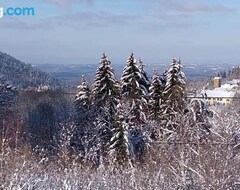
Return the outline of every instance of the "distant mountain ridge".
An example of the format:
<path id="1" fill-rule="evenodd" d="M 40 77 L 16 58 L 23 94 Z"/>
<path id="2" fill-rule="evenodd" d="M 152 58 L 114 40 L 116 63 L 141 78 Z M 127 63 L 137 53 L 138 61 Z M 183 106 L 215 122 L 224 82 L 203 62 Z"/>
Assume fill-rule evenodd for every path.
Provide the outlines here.
<path id="1" fill-rule="evenodd" d="M 64 87 L 64 83 L 45 72 L 29 64 L 24 63 L 9 55 L 0 51 L 0 83 L 6 83 L 10 84 L 14 86 L 18 89 L 25 89 L 33 87 L 45 86 L 49 86 L 51 90 L 52 89 L 59 89 Z"/>

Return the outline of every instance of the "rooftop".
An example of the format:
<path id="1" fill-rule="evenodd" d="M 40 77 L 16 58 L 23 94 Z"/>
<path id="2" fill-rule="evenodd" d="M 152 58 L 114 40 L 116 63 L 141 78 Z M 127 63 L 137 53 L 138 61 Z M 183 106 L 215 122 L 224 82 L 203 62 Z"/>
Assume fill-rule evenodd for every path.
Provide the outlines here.
<path id="1" fill-rule="evenodd" d="M 224 90 L 217 89 L 213 89 L 215 90 L 205 90 L 202 92 L 206 97 L 210 97 L 223 98 L 231 98 L 235 96 L 236 92 L 232 91 L 228 91 L 223 89 Z"/>

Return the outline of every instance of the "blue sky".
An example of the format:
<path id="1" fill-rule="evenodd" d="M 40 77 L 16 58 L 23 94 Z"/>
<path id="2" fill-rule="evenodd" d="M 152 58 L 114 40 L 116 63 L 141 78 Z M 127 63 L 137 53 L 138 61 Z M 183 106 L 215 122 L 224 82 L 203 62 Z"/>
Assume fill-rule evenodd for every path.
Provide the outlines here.
<path id="1" fill-rule="evenodd" d="M 141 57 L 146 63 L 165 63 L 170 61 L 173 56 L 181 57 L 183 63 L 210 64 L 223 63 L 236 64 L 240 64 L 239 48 L 240 50 L 240 0 L 234 0 L 121 0 L 0 0 L 0 7 L 34 7 L 36 15 L 29 17 L 24 16 L 16 17 L 4 17 L 0 19 L 0 51 L 6 52 L 26 62 L 34 64 L 48 63 L 61 64 L 80 64 L 84 63 L 91 64 L 98 63 L 102 52 L 105 52 L 113 63 L 125 63 L 128 56 L 133 51 L 136 57 Z"/>

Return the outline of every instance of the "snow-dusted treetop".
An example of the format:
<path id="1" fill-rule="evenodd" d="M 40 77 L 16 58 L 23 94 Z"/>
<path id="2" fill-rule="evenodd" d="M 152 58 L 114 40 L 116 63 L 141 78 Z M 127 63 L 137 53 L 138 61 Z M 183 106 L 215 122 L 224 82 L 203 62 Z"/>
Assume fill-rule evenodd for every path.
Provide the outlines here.
<path id="1" fill-rule="evenodd" d="M 149 108 L 149 113 L 150 113 L 149 117 L 157 118 L 159 116 L 162 102 L 163 90 L 163 85 L 161 81 L 160 77 L 155 69 L 154 68 L 154 73 L 152 78 L 152 82 L 150 87 L 149 90 L 149 104 L 148 102 Z"/>
<path id="2" fill-rule="evenodd" d="M 132 52 L 127 61 L 127 65 L 124 67 L 122 75 L 120 81 L 121 81 L 121 85 L 122 95 L 125 96 L 133 97 L 138 96 L 143 96 L 147 95 L 148 91 L 147 86 L 146 88 L 145 84 L 148 84 L 145 77 L 143 76 L 139 67 L 137 64 L 136 60 L 133 53 Z M 143 65 L 140 67 L 143 68 Z"/>
<path id="3" fill-rule="evenodd" d="M 111 62 L 108 59 L 105 53 L 103 53 L 103 55 L 100 61 L 100 65 L 97 70 L 95 76 L 92 92 L 94 100 L 97 102 L 101 102 L 101 104 L 105 104 L 106 102 L 109 98 L 110 97 L 118 96 L 119 90 L 119 85 L 117 80 L 116 79 L 114 71 L 110 65 Z"/>
<path id="4" fill-rule="evenodd" d="M 90 99 L 90 91 L 88 83 L 85 77 L 84 78 L 84 74 L 82 77 L 82 81 L 81 85 L 78 86 L 78 93 L 75 98 L 75 102 L 79 102 L 78 101 L 82 102 L 83 105 L 85 105 L 89 103 Z"/>
<path id="5" fill-rule="evenodd" d="M 165 101 L 168 105 L 174 109 L 178 110 L 182 110 L 183 109 L 185 90 L 186 80 L 185 75 L 182 71 L 182 69 L 181 60 L 177 61 L 175 57 L 174 59 L 173 57 L 170 69 L 167 71 L 166 76 L 166 84 L 165 88 L 163 92 Z"/>

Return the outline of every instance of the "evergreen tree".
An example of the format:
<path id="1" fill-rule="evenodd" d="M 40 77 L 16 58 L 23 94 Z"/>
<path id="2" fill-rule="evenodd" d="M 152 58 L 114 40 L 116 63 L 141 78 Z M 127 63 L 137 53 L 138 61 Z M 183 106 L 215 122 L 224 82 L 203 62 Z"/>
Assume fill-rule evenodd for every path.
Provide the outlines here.
<path id="1" fill-rule="evenodd" d="M 178 61 L 174 58 L 173 57 L 170 69 L 169 68 L 167 72 L 165 72 L 165 79 L 166 83 L 163 92 L 163 100 L 161 106 L 161 114 L 159 119 L 161 120 L 160 126 L 161 124 L 161 128 L 164 134 L 170 134 L 179 126 L 181 118 L 182 117 L 185 106 L 185 76 L 182 70 L 181 60 Z"/>
<path id="2" fill-rule="evenodd" d="M 166 86 L 167 80 L 167 76 L 168 70 L 166 67 L 164 71 L 162 74 L 161 81 L 164 89 Z"/>
<path id="3" fill-rule="evenodd" d="M 155 119 L 157 119 L 159 117 L 161 108 L 163 92 L 163 86 L 160 77 L 157 73 L 155 69 L 153 74 L 152 81 L 151 85 L 149 89 L 150 90 L 149 97 L 149 117 Z"/>
<path id="4" fill-rule="evenodd" d="M 106 55 L 104 52 L 100 62 L 100 65 L 97 70 L 95 76 L 92 93 L 94 102 L 94 106 L 97 114 L 94 123 L 96 131 L 96 137 L 97 137 L 95 146 L 101 157 L 104 158 L 106 153 L 106 146 L 110 139 L 112 134 L 111 130 L 113 129 L 114 118 L 119 100 L 119 84 L 115 76 L 114 72 Z"/>
<path id="5" fill-rule="evenodd" d="M 131 54 L 127 61 L 127 66 L 124 67 L 122 75 L 120 80 L 121 82 L 121 92 L 123 97 L 123 101 L 126 101 L 130 103 L 131 110 L 130 121 L 136 124 L 142 124 L 146 118 L 144 111 L 146 111 L 147 103 L 147 99 L 148 91 L 147 86 L 148 82 L 144 76 L 142 75 L 141 71 L 138 66 L 134 57 L 133 53 L 131 53 Z"/>
<path id="6" fill-rule="evenodd" d="M 112 130 L 113 135 L 112 136 L 108 145 L 109 147 L 109 153 L 112 158 L 113 158 L 112 162 L 114 163 L 118 163 L 121 167 L 122 166 L 130 161 L 131 155 L 131 150 L 133 150 L 133 148 L 131 145 L 130 138 L 129 140 L 130 135 L 128 130 L 127 125 L 122 118 L 117 118 L 119 119 L 115 122 L 114 127 Z"/>
<path id="7" fill-rule="evenodd" d="M 119 85 L 118 81 L 117 81 L 113 70 L 111 66 L 110 67 L 110 62 L 104 52 L 100 62 L 100 65 L 97 70 L 95 76 L 92 92 L 94 101 L 97 106 L 102 107 L 106 110 L 112 115 L 114 114 L 116 110 L 116 106 L 118 102 L 119 96 Z"/>
<path id="8" fill-rule="evenodd" d="M 129 142 L 131 142 L 133 149 L 133 154 L 131 154 L 132 158 L 136 159 L 141 160 L 143 156 L 144 146 L 142 130 L 146 123 L 146 117 L 145 113 L 147 109 L 147 98 L 148 92 L 147 85 L 148 83 L 142 73 L 134 58 L 133 52 L 127 60 L 127 66 L 124 67 L 122 75 L 120 80 L 121 82 L 121 92 L 122 96 L 121 103 L 119 106 L 119 110 L 123 110 L 120 115 L 124 119 L 123 123 L 125 123 L 128 127 L 128 129 L 124 128 L 129 134 Z"/>
<path id="9" fill-rule="evenodd" d="M 186 82 L 185 75 L 182 71 L 182 67 L 180 59 L 178 62 L 174 57 L 172 60 L 171 66 L 167 73 L 166 74 L 166 85 L 163 92 L 164 98 L 164 102 L 167 107 L 173 109 L 174 111 L 181 112 L 183 111 L 185 104 L 185 88 Z"/>
<path id="10" fill-rule="evenodd" d="M 86 153 L 89 148 L 89 142 L 84 140 L 91 138 L 93 131 L 93 124 L 92 119 L 94 116 L 93 108 L 90 95 L 90 89 L 87 81 L 83 75 L 82 77 L 82 81 L 81 85 L 78 86 L 78 94 L 76 95 L 74 103 L 75 107 L 75 119 L 76 127 L 73 134 L 71 141 L 71 145 L 75 150 L 79 150 L 82 155 Z"/>
<path id="11" fill-rule="evenodd" d="M 151 83 L 147 75 L 147 73 L 144 68 L 145 66 L 145 65 L 142 59 L 139 59 L 139 64 L 138 66 L 141 73 L 142 77 L 140 80 L 140 84 L 144 86 L 147 90 L 147 92 L 149 92 L 149 88 L 151 84 Z"/>
<path id="12" fill-rule="evenodd" d="M 138 131 L 138 129 L 131 127 L 132 123 L 130 122 L 128 118 L 130 114 L 130 108 L 129 106 L 125 104 L 123 105 L 119 104 L 118 106 L 118 110 L 116 114 L 116 118 L 113 126 L 112 133 L 112 138 L 111 138 L 109 143 L 108 144 L 109 149 L 109 153 L 112 158 L 112 162 L 115 163 L 119 164 L 120 166 L 124 166 L 125 164 L 129 164 L 131 160 L 135 160 L 139 151 L 137 151 L 138 145 L 142 143 L 139 143 L 139 137 L 141 142 L 143 136 L 139 136 L 138 135 L 138 139 L 134 139 L 134 137 L 137 137 L 136 134 L 132 133 L 135 131 Z"/>
<path id="13" fill-rule="evenodd" d="M 31 144 L 32 148 L 38 148 L 49 151 L 54 151 L 56 148 L 56 144 L 54 141 L 57 128 L 56 127 L 55 122 L 56 124 L 55 110 L 53 106 L 50 103 L 46 102 L 40 102 L 36 107 L 36 108 L 29 113 L 29 119 L 28 117 L 29 122 L 28 131 L 30 135 Z"/>
<path id="14" fill-rule="evenodd" d="M 82 76 L 82 81 L 81 85 L 78 86 L 78 93 L 75 98 L 75 108 L 78 110 L 85 108 L 83 109 L 89 110 L 89 108 L 91 104 L 90 89 L 88 85 L 88 83 L 84 76 Z"/>
<path id="15" fill-rule="evenodd" d="M 132 52 L 131 54 L 127 61 L 127 66 L 124 67 L 122 75 L 120 80 L 121 82 L 121 92 L 123 96 L 130 98 L 138 98 L 141 96 L 146 96 L 148 92 L 147 87 L 148 81 L 146 79 L 143 75 L 138 65 L 137 64 L 133 54 Z M 141 67 L 142 67 L 143 70 L 143 64 Z"/>

